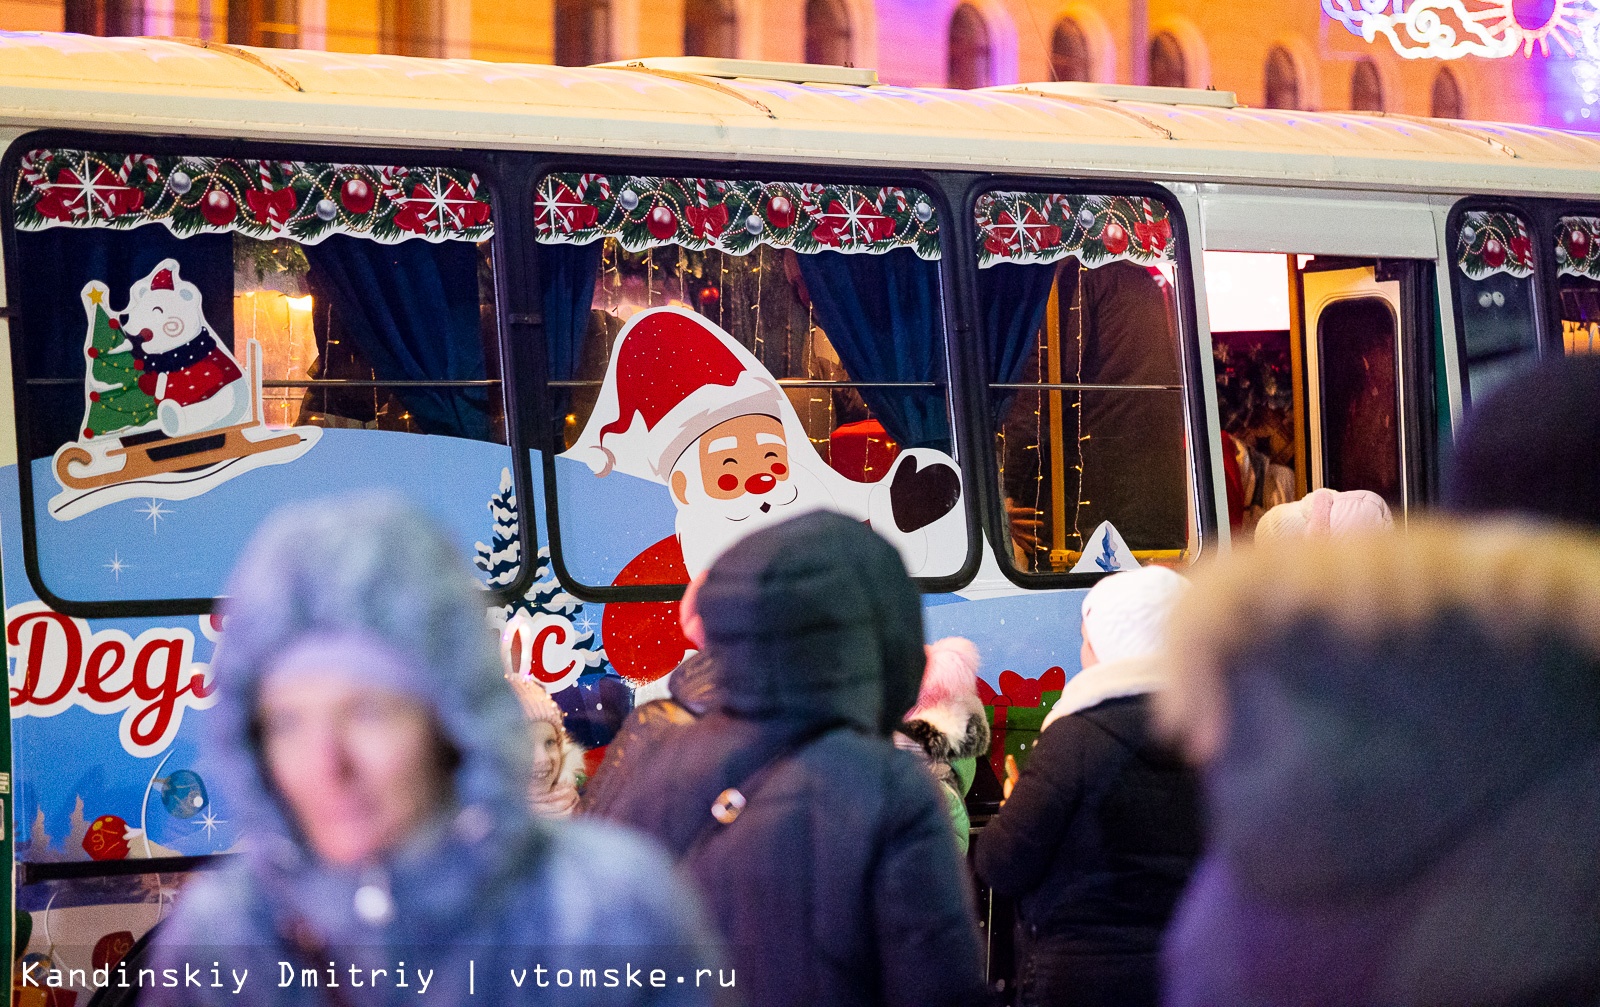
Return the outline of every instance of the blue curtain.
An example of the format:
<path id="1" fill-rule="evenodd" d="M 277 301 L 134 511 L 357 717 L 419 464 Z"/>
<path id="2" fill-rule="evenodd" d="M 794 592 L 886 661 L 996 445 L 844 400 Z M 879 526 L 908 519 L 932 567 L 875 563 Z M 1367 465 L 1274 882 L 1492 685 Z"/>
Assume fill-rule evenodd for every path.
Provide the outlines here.
<path id="1" fill-rule="evenodd" d="M 130 287 L 167 258 L 178 260 L 180 277 L 199 286 L 205 315 L 217 338 L 231 349 L 233 336 L 233 264 L 232 234 L 205 234 L 180 239 L 162 226 L 151 225 L 129 230 L 67 227 L 16 233 L 18 281 L 12 302 L 20 305 L 22 349 L 30 378 L 62 380 L 66 383 L 30 387 L 29 443 L 24 448 L 29 459 L 49 456 L 61 445 L 76 438 L 84 417 L 85 339 L 88 322 L 80 293 L 89 280 L 98 280 L 110 287 L 109 305 L 116 310 L 126 306 Z"/>
<path id="2" fill-rule="evenodd" d="M 334 235 L 316 245 L 303 246 L 311 270 L 307 280 L 318 299 L 330 304 L 341 328 L 373 366 L 377 380 L 482 380 L 488 375 L 481 329 L 478 273 L 479 251 L 474 243 L 453 241 L 434 243 L 418 239 L 388 245 L 349 235 Z M 394 390 L 423 432 L 484 440 L 492 437 L 489 409 L 492 394 L 483 387 L 456 389 L 434 388 L 399 388 Z"/>
<path id="3" fill-rule="evenodd" d="M 571 381 L 579 375 L 604 243 L 597 240 L 586 245 L 552 244 L 535 244 L 535 266 L 541 293 L 549 379 L 553 381 Z M 551 388 L 552 412 L 557 421 L 566 414 L 572 397 L 570 388 Z"/>
<path id="4" fill-rule="evenodd" d="M 814 317 L 823 329 L 852 380 L 865 382 L 944 382 L 943 328 L 938 263 L 921 259 L 913 250 L 902 248 L 880 255 L 823 252 L 796 256 L 811 299 Z M 859 388 L 860 395 L 891 437 L 904 446 L 952 450 L 945 395 L 943 389 Z"/>
<path id="5" fill-rule="evenodd" d="M 989 380 L 995 383 L 1017 383 L 1021 377 L 1045 319 L 1049 296 L 1057 271 L 1057 265 L 1000 263 L 978 271 L 978 287 L 980 308 L 979 331 L 987 361 Z M 997 425 L 1005 418 L 1016 391 L 990 390 L 989 399 L 993 420 Z M 1067 267 L 1075 270 L 1077 263 L 1069 261 Z M 1064 299 L 1071 296 L 1064 290 Z"/>

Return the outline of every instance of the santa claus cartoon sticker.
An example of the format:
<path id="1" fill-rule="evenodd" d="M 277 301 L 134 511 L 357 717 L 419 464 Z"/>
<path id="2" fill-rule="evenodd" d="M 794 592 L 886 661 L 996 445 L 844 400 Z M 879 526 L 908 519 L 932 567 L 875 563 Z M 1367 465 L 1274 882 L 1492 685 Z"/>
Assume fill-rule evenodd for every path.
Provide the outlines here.
<path id="1" fill-rule="evenodd" d="M 949 454 L 926 448 L 902 449 L 882 480 L 869 484 L 847 478 L 822 461 L 779 383 L 751 353 L 711 321 L 686 309 L 664 306 L 634 314 L 618 335 L 594 412 L 566 457 L 585 462 L 597 476 L 626 475 L 666 485 L 676 509 L 675 536 L 683 571 L 690 577 L 707 568 L 730 545 L 752 532 L 813 510 L 828 509 L 864 520 L 897 547 L 913 576 L 934 577 L 957 573 L 968 554 L 959 470 Z"/>
<path id="2" fill-rule="evenodd" d="M 262 424 L 260 346 L 249 341 L 249 368 L 243 368 L 216 336 L 205 315 L 200 288 L 182 278 L 178 261 L 167 258 L 129 289 L 127 305 L 119 312 L 111 310 L 109 287 L 95 280 L 85 285 L 81 295 L 87 318 L 84 422 L 76 439 L 57 450 L 52 469 L 63 490 L 48 503 L 51 516 L 66 521 L 112 503 L 134 497 L 189 499 L 252 468 L 290 461 L 303 455 L 319 438 L 319 428 L 270 429 Z"/>

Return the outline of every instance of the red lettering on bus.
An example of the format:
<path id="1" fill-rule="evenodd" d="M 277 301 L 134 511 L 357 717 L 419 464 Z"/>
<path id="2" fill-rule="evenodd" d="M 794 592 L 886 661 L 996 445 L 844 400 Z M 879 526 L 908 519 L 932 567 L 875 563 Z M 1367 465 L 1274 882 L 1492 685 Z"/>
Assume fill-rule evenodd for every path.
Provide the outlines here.
<path id="1" fill-rule="evenodd" d="M 544 652 L 547 640 L 554 635 L 556 645 L 565 644 L 567 635 L 566 630 L 558 625 L 546 625 L 535 637 L 532 652 L 531 674 L 539 681 L 547 683 L 558 682 L 572 670 L 577 661 L 569 661 L 567 665 L 558 672 L 552 673 L 546 670 Z"/>

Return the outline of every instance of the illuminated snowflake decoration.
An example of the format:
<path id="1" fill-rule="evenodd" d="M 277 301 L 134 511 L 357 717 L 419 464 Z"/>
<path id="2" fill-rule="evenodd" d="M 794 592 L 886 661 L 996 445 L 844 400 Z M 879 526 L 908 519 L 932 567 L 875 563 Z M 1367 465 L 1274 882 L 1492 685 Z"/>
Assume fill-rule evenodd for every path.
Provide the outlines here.
<path id="1" fill-rule="evenodd" d="M 1540 15 L 1538 24 L 1526 24 L 1518 19 L 1514 0 L 1322 0 L 1323 12 L 1370 43 L 1384 36 L 1396 52 L 1407 59 L 1454 59 L 1469 56 L 1501 58 L 1520 53 L 1530 57 L 1536 49 L 1547 57 L 1553 44 L 1569 57 L 1577 54 L 1580 48 L 1589 49 L 1600 20 L 1600 0 L 1547 0 L 1550 10 Z"/>

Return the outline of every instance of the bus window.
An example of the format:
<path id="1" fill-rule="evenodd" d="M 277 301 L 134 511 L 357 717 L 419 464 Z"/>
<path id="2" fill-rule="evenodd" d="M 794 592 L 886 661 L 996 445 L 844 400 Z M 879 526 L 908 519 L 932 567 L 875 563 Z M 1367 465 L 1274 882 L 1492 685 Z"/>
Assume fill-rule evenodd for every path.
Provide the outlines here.
<path id="1" fill-rule="evenodd" d="M 493 298 L 492 209 L 476 175 L 467 170 L 50 149 L 25 156 L 13 206 L 18 254 L 21 347 L 18 395 L 40 581 L 50 592 L 69 601 L 104 602 L 211 598 L 220 593 L 239 546 L 270 511 L 292 500 L 379 489 L 409 496 L 457 528 L 465 545 L 485 536 L 479 515 L 509 465 Z"/>
<path id="2" fill-rule="evenodd" d="M 537 269 L 542 297 L 551 413 L 543 441 L 554 480 L 553 551 L 572 580 L 597 588 L 683 584 L 741 536 L 807 510 L 832 509 L 866 520 L 897 547 L 918 578 L 946 578 L 962 570 L 969 551 L 949 412 L 938 256 L 939 215 L 927 194 L 903 187 L 573 173 L 548 175 L 537 183 Z"/>
<path id="3" fill-rule="evenodd" d="M 1480 397 L 1513 370 L 1535 358 L 1537 350 L 1534 279 L 1535 265 L 1533 245 L 1525 222 L 1515 214 L 1498 211 L 1471 211 L 1461 214 L 1456 236 L 1456 294 L 1461 325 L 1468 396 Z"/>
<path id="4" fill-rule="evenodd" d="M 993 422 L 999 485 L 1008 517 L 1013 563 L 1023 573 L 1097 572 L 1115 568 L 1118 536 L 1137 561 L 1182 562 L 1190 550 L 1190 513 L 1177 319 L 1173 283 L 1175 259 L 1169 208 L 1161 200 L 1139 197 L 999 191 L 980 196 L 977 213 L 982 347 L 989 373 L 987 421 Z"/>
<path id="5" fill-rule="evenodd" d="M 1564 348 L 1568 355 L 1600 353 L 1600 217 L 1584 216 L 1564 216 L 1558 221 L 1556 255 Z"/>
<path id="6" fill-rule="evenodd" d="M 1369 490 L 1393 502 L 1399 502 L 1400 477 L 1397 371 L 1397 326 L 1393 307 L 1381 296 L 1357 296 L 1336 300 L 1318 315 L 1316 333 L 1320 399 L 1322 472 L 1324 484 L 1342 490 Z"/>
<path id="7" fill-rule="evenodd" d="M 1319 488 L 1373 491 L 1399 511 L 1407 500 L 1405 440 L 1401 422 L 1402 337 L 1423 339 L 1400 331 L 1404 289 L 1421 286 L 1419 265 L 1410 262 L 1327 256 L 1205 252 L 1205 263 L 1230 524 L 1236 535 L 1250 535 L 1265 511 Z"/>

